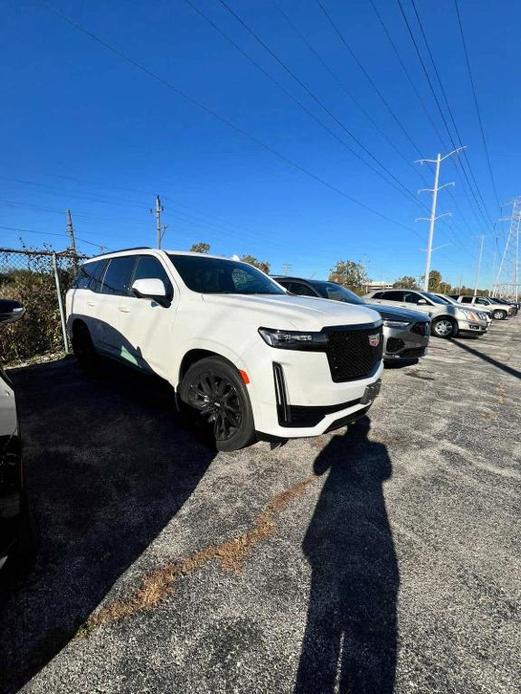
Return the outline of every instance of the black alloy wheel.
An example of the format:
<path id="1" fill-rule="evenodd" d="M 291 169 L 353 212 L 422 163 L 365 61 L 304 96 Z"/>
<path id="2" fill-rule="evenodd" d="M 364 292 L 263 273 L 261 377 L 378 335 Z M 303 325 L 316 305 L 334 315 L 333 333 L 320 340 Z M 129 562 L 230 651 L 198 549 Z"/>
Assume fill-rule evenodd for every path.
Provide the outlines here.
<path id="1" fill-rule="evenodd" d="M 180 389 L 180 398 L 202 418 L 210 427 L 217 449 L 223 451 L 233 451 L 246 445 L 254 439 L 253 417 L 247 391 L 237 371 L 223 359 L 214 357 L 204 359 L 191 366 L 183 379 Z"/>

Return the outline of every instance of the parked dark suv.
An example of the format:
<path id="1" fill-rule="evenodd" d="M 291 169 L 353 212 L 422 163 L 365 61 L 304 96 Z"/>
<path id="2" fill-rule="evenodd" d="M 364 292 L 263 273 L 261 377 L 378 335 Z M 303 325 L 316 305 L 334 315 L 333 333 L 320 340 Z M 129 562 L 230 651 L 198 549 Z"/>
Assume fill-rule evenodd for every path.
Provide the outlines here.
<path id="1" fill-rule="evenodd" d="M 318 297 L 366 306 L 378 312 L 383 319 L 384 353 L 383 357 L 386 362 L 401 360 L 414 360 L 424 356 L 428 344 L 430 332 L 430 319 L 422 313 L 399 308 L 393 308 L 365 301 L 350 290 L 334 282 L 283 276 L 275 276 L 276 281 L 293 294 Z"/>

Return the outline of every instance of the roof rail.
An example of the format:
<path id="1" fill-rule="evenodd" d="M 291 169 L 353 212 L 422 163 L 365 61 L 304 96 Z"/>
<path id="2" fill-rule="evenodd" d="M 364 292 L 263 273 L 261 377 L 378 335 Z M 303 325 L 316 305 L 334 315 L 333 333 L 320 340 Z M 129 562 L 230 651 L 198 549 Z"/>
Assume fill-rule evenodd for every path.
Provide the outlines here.
<path id="1" fill-rule="evenodd" d="M 105 251 L 107 252 L 97 254 L 93 256 L 89 256 L 89 260 L 93 258 L 110 254 L 129 251 L 151 249 L 151 247 L 149 246 L 138 246 L 134 247 L 131 247 L 119 249 L 109 250 Z"/>

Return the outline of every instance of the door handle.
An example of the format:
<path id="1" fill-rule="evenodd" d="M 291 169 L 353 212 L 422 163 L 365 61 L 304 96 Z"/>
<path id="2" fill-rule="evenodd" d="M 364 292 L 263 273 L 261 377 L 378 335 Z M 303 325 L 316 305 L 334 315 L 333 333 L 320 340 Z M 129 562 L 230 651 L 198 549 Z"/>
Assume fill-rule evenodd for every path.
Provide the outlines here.
<path id="1" fill-rule="evenodd" d="M 130 311 L 130 309 L 128 307 L 124 306 L 119 306 L 118 308 L 120 312 L 127 313 L 131 312 Z"/>
<path id="2" fill-rule="evenodd" d="M 96 306 L 96 302 L 94 302 L 88 301 L 87 304 L 89 307 L 94 307 Z"/>

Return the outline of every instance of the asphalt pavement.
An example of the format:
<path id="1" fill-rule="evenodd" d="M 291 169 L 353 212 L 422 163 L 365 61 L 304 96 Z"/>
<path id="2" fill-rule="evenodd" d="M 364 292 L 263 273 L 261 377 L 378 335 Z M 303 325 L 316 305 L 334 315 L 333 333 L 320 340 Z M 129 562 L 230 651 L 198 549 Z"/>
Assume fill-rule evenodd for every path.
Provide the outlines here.
<path id="1" fill-rule="evenodd" d="M 521 639 L 519 616 L 521 589 L 520 504 L 521 318 L 495 323 L 485 338 L 447 341 L 432 338 L 429 355 L 418 364 L 385 370 L 381 395 L 364 421 L 316 439 L 295 440 L 275 449 L 264 441 L 237 453 L 215 453 L 174 415 L 171 391 L 158 382 L 109 365 L 96 377 L 84 376 L 71 358 L 16 370 L 12 375 L 17 389 L 24 444 L 27 486 L 40 547 L 32 571 L 11 589 L 0 614 L 0 691 L 41 693 L 128 692 L 298 692 L 511 694 L 519 690 Z"/>

